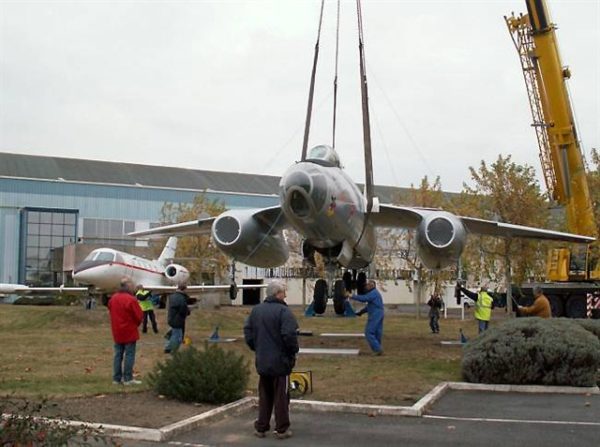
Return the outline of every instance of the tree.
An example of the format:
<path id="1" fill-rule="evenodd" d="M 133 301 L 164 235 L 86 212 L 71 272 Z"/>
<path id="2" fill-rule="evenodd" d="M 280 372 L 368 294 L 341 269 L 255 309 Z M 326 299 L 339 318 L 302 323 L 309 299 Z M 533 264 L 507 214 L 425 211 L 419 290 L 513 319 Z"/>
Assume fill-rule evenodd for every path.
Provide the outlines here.
<path id="1" fill-rule="evenodd" d="M 505 157 L 499 155 L 496 161 L 488 166 L 485 161 L 481 161 L 479 168 L 469 167 L 472 186 L 464 183 L 462 192 L 459 198 L 453 201 L 453 211 L 459 214 L 527 226 L 545 227 L 549 225 L 549 205 L 541 191 L 532 166 L 520 165 L 512 161 L 510 155 Z M 526 239 L 472 237 L 465 252 L 464 261 L 468 269 L 484 271 L 490 279 L 498 279 L 493 274 L 502 268 L 504 275 L 508 298 L 507 303 L 511 311 L 510 288 L 513 277 L 518 283 L 528 277 L 541 275 L 544 270 L 546 245 Z"/>
<path id="2" fill-rule="evenodd" d="M 176 258 L 180 259 L 182 264 L 190 271 L 192 281 L 197 283 L 202 282 L 212 282 L 219 283 L 226 279 L 230 262 L 229 258 L 216 247 L 210 235 L 202 235 L 200 236 L 188 236 L 178 239 Z M 164 203 L 161 212 L 161 224 L 169 224 L 189 221 L 205 217 L 217 216 L 226 210 L 221 203 L 207 199 L 204 194 L 198 194 L 194 199 L 193 203 Z M 164 245 L 164 240 L 161 244 L 155 243 L 154 248 L 158 254 Z"/>
<path id="3" fill-rule="evenodd" d="M 446 271 L 431 271 L 426 268 L 417 256 L 415 232 L 411 231 L 392 229 L 380 229 L 378 255 L 375 262 L 378 266 L 391 264 L 399 253 L 413 271 L 414 284 L 409 283 L 409 287 L 414 287 L 413 291 L 417 308 L 417 318 L 420 317 L 420 305 L 423 301 L 423 295 L 426 290 L 431 289 L 433 293 L 440 293 L 443 282 L 451 276 L 452 272 Z M 427 176 L 423 176 L 418 189 L 412 183 L 410 190 L 405 194 L 392 198 L 393 203 L 404 205 L 428 208 L 443 208 L 446 202 L 439 175 L 432 184 Z"/>
<path id="4" fill-rule="evenodd" d="M 590 169 L 587 176 L 589 189 L 591 195 L 594 212 L 596 223 L 598 230 L 599 235 L 600 233 L 600 152 L 596 149 L 592 149 L 592 158 L 593 169 Z"/>

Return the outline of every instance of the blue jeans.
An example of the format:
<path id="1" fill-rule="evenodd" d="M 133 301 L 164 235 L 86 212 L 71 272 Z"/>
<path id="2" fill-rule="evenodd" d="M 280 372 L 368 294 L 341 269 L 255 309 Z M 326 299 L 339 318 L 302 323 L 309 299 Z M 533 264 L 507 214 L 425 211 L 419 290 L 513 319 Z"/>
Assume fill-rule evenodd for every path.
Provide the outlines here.
<path id="1" fill-rule="evenodd" d="M 171 336 L 164 349 L 168 352 L 175 353 L 183 342 L 183 328 L 171 328 Z"/>
<path id="2" fill-rule="evenodd" d="M 114 350 L 113 375 L 113 381 L 118 382 L 122 381 L 127 382 L 133 380 L 133 368 L 135 360 L 136 346 L 136 342 L 125 344 L 114 343 Z"/>
<path id="3" fill-rule="evenodd" d="M 479 333 L 481 333 L 488 329 L 489 323 L 489 321 L 480 320 L 476 320 L 478 321 L 478 327 Z"/>

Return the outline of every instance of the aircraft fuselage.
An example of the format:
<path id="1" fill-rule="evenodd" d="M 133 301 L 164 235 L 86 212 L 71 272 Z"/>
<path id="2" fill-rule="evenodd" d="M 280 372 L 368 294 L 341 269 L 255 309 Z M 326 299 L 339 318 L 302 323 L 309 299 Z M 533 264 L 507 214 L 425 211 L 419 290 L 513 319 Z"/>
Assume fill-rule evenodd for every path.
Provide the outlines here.
<path id="1" fill-rule="evenodd" d="M 372 224 L 368 223 L 363 235 L 363 227 L 365 223 L 366 201 L 362 193 L 354 182 L 338 165 L 309 160 L 292 165 L 282 177 L 280 184 L 280 198 L 282 209 L 288 223 L 305 238 L 305 242 L 321 253 L 337 260 L 342 266 L 350 268 L 365 268 L 372 260 L 376 248 L 374 228 Z"/>

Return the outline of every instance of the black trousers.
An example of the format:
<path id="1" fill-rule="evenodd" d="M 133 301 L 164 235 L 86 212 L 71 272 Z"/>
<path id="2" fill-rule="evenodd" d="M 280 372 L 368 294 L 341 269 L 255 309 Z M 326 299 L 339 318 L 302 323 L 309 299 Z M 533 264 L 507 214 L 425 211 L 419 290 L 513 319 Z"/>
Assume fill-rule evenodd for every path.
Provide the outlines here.
<path id="1" fill-rule="evenodd" d="M 148 310 L 150 311 L 144 311 L 143 314 L 143 330 L 142 328 L 143 333 L 147 333 L 147 328 L 148 318 L 150 319 L 154 333 L 158 333 L 158 329 L 156 321 L 156 318 L 153 310 Z"/>
<path id="2" fill-rule="evenodd" d="M 259 396 L 259 405 L 258 418 L 255 422 L 255 429 L 260 432 L 267 432 L 270 428 L 270 421 L 273 410 L 275 414 L 275 430 L 280 433 L 287 431 L 290 425 L 289 414 L 289 401 L 288 376 L 266 376 L 260 375 L 258 388 Z"/>

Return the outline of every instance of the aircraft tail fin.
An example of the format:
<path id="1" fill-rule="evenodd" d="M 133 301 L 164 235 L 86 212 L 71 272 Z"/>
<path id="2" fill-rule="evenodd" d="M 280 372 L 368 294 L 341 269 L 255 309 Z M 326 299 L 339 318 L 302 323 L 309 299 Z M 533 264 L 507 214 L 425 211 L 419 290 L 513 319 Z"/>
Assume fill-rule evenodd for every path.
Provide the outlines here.
<path id="1" fill-rule="evenodd" d="M 177 245 L 177 237 L 170 237 L 167 242 L 158 259 L 158 263 L 159 262 L 165 265 L 169 263 L 175 256 Z"/>

